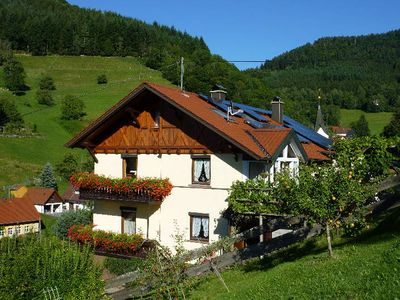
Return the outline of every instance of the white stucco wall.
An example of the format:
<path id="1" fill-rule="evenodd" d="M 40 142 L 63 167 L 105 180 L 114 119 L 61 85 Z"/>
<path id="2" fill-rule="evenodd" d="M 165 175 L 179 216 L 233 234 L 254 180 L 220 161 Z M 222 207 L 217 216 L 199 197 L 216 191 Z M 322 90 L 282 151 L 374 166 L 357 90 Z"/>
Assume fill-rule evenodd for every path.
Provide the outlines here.
<path id="1" fill-rule="evenodd" d="M 142 233 L 146 237 L 159 240 L 162 244 L 172 247 L 175 241 L 173 235 L 177 233 L 184 235 L 185 247 L 191 249 L 201 246 L 201 243 L 190 241 L 190 218 L 189 213 L 200 213 L 209 215 L 209 242 L 216 241 L 219 237 L 227 235 L 228 225 L 226 220 L 221 217 L 221 212 L 227 208 L 227 202 L 228 190 L 234 180 L 243 180 L 241 156 L 236 159 L 233 154 L 210 155 L 211 171 L 211 184 L 205 187 L 192 184 L 192 159 L 190 155 L 184 154 L 159 155 L 139 154 L 138 159 L 137 173 L 139 177 L 152 177 L 169 178 L 174 186 L 172 193 L 160 204 L 150 204 L 134 203 L 126 201 L 95 201 L 94 210 L 94 223 L 98 229 L 110 230 L 116 232 L 121 232 L 121 206 L 128 206 L 135 207 L 137 211 L 136 221 L 137 231 Z M 95 173 L 112 177 L 121 177 L 122 171 L 122 162 L 121 155 L 113 154 L 97 154 L 98 162 L 95 167 Z"/>
<path id="2" fill-rule="evenodd" d="M 96 154 L 96 158 L 98 159 L 98 164 L 97 162 L 94 166 L 94 172 L 99 175 L 102 175 L 115 178 L 120 178 L 122 175 L 122 164 L 121 155 L 113 154 Z"/>

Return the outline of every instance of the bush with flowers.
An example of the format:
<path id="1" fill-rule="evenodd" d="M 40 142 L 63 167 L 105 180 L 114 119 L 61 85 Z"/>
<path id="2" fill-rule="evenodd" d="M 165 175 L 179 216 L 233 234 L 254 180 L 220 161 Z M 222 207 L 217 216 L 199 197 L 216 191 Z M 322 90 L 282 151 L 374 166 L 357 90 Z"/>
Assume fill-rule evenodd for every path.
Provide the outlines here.
<path id="1" fill-rule="evenodd" d="M 131 255 L 136 255 L 140 251 L 144 241 L 143 237 L 139 234 L 118 234 L 101 230 L 93 230 L 94 226 L 93 224 L 89 225 L 73 225 L 68 231 L 68 237 L 73 241 L 81 245 L 88 245 L 92 246 L 95 251 L 103 252 L 112 254 Z"/>
<path id="2" fill-rule="evenodd" d="M 70 177 L 70 181 L 75 189 L 86 190 L 90 190 L 112 194 L 124 194 L 129 195 L 134 194 L 138 196 L 142 196 L 149 197 L 157 201 L 162 201 L 166 196 L 170 195 L 173 186 L 168 179 L 150 178 L 149 177 L 143 178 L 129 178 L 115 179 L 97 175 L 93 173 L 75 173 Z"/>

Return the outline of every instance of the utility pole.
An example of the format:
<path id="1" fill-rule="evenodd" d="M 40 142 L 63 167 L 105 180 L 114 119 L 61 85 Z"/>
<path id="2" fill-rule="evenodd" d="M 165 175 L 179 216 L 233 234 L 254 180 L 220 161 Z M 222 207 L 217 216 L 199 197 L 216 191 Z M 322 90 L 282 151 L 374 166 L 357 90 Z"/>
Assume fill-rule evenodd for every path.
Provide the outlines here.
<path id="1" fill-rule="evenodd" d="M 183 91 L 183 87 L 184 71 L 184 59 L 185 58 L 181 57 L 181 67 L 180 82 L 180 87 L 181 91 Z"/>

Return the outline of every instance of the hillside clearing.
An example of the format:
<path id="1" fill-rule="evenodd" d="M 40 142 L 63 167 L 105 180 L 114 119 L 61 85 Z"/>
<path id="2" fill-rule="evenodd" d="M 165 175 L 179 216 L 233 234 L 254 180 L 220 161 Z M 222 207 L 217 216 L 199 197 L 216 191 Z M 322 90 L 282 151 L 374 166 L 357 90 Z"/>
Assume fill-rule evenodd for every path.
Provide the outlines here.
<path id="1" fill-rule="evenodd" d="M 391 118 L 392 114 L 391 112 L 368 113 L 361 110 L 351 109 L 341 109 L 340 112 L 341 113 L 340 124 L 343 127 L 351 127 L 351 122 L 355 122 L 359 119 L 361 115 L 365 115 L 367 121 L 372 135 L 378 135 L 383 132 L 384 127 L 389 123 Z"/>
<path id="2" fill-rule="evenodd" d="M 25 122 L 32 126 L 36 124 L 40 137 L 24 138 L 10 138 L 0 137 L 0 159 L 8 163 L 2 165 L 0 179 L 0 185 L 8 185 L 27 181 L 31 176 L 36 174 L 43 166 L 48 161 L 54 164 L 61 159 L 66 152 L 74 151 L 83 156 L 85 152 L 77 150 L 69 150 L 63 146 L 73 135 L 135 88 L 140 82 L 147 80 L 158 83 L 169 84 L 158 72 L 145 67 L 137 59 L 130 57 L 98 57 L 76 56 L 44 56 L 40 57 L 23 55 L 18 55 L 18 59 L 23 65 L 27 74 L 26 82 L 30 89 L 25 95 L 15 96 L 4 90 L 0 90 L 0 96 L 5 95 L 14 99 L 20 112 L 24 115 Z M 60 121 L 60 103 L 62 98 L 68 94 L 80 97 L 85 102 L 87 115 L 82 121 Z M 38 87 L 39 79 L 42 74 L 50 75 L 54 80 L 57 89 L 53 93 L 56 105 L 51 107 L 38 104 L 35 97 Z M 108 84 L 102 85 L 97 84 L 97 75 L 105 74 L 108 79 Z"/>

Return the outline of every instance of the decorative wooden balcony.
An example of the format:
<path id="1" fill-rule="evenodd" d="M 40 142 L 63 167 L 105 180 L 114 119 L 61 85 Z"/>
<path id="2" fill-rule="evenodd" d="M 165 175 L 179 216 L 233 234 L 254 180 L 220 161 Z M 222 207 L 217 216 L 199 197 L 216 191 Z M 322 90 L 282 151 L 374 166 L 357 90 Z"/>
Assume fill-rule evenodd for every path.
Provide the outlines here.
<path id="1" fill-rule="evenodd" d="M 131 178 L 113 179 L 91 173 L 77 173 L 71 176 L 70 181 L 74 188 L 79 190 L 79 198 L 83 200 L 103 200 L 126 201 L 145 203 L 157 202 L 161 203 L 163 199 L 171 193 L 172 185 L 168 179 L 148 178 Z"/>

